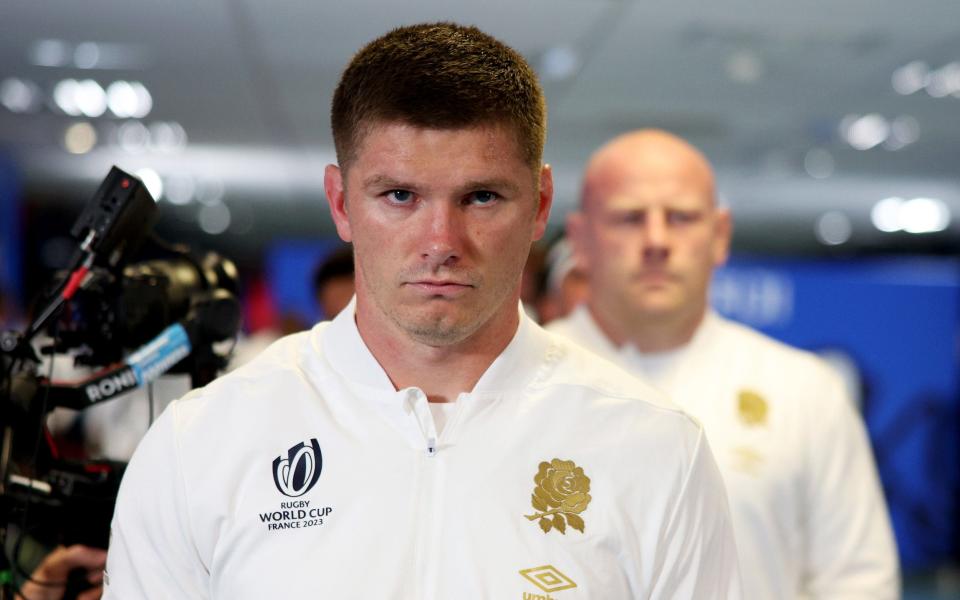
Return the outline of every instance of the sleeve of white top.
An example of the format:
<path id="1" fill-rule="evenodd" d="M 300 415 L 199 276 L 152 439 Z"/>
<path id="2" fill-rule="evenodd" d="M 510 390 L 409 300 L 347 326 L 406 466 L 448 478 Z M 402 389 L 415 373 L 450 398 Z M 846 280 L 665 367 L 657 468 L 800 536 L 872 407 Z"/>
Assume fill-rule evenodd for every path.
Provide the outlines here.
<path id="1" fill-rule="evenodd" d="M 726 493 L 719 470 L 701 428 L 693 457 L 682 488 L 669 521 L 663 526 L 655 579 L 649 598 L 659 600 L 737 600 L 742 598 L 737 556 Z"/>
<path id="2" fill-rule="evenodd" d="M 808 428 L 810 439 L 806 440 L 807 462 L 804 484 L 806 547 L 806 562 L 802 573 L 804 589 L 811 599 L 892 600 L 900 597 L 898 557 L 886 506 L 865 428 L 848 397 L 840 378 L 829 372 L 818 391 L 824 401 L 815 403 L 819 412 L 810 416 L 812 422 Z"/>
<path id="3" fill-rule="evenodd" d="M 202 561 L 192 538 L 186 489 L 179 466 L 181 458 L 176 444 L 174 416 L 176 405 L 172 405 L 158 419 L 139 445 L 123 477 L 112 522 L 103 600 L 156 599 L 200 600 L 209 598 L 208 572 Z"/>

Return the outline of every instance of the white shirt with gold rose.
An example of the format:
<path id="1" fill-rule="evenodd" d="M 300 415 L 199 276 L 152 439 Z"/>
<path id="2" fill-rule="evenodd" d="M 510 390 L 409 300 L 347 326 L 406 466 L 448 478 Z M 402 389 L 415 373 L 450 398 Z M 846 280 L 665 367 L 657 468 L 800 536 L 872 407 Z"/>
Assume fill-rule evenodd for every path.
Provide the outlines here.
<path id="1" fill-rule="evenodd" d="M 736 555 L 722 481 L 699 424 L 618 368 L 543 330 L 524 316 L 513 340 L 470 392 L 461 394 L 439 435 L 425 396 L 417 387 L 397 391 L 358 335 L 352 304 L 334 320 L 280 340 L 252 363 L 173 403 L 143 440 L 125 473 L 113 522 L 105 599 L 161 599 L 363 598 L 429 600 L 476 599 L 723 599 L 740 597 Z"/>
<path id="2" fill-rule="evenodd" d="M 672 352 L 644 355 L 628 344 L 618 349 L 599 329 L 586 307 L 580 307 L 565 319 L 551 323 L 547 329 L 566 336 L 598 354 L 615 361 L 665 391 L 671 399 L 702 422 L 728 488 L 745 598 L 767 600 L 792 600 L 796 598 L 842 598 L 846 600 L 885 600 L 899 598 L 898 559 L 884 499 L 863 423 L 855 413 L 840 377 L 821 359 L 709 312 L 689 344 Z"/>

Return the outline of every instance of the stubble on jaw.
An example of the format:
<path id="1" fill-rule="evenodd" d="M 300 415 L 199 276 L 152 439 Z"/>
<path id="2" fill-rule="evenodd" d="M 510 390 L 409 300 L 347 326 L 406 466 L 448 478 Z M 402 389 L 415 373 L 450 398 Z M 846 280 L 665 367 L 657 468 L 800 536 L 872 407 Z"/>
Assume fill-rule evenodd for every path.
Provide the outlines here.
<path id="1" fill-rule="evenodd" d="M 391 313 L 391 318 L 397 326 L 404 330 L 410 338 L 422 344 L 438 347 L 454 345 L 466 339 L 480 328 L 477 324 L 469 323 L 447 322 L 446 315 L 440 314 L 416 321 L 412 320 L 403 321 Z"/>

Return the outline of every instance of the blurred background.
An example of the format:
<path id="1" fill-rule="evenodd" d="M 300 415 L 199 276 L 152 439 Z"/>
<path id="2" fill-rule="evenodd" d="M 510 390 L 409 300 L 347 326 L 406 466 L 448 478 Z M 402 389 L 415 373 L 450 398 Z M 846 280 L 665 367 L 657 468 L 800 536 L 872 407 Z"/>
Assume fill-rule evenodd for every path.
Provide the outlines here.
<path id="1" fill-rule="evenodd" d="M 440 0 L 331 2 L 214 0 L 199 2 L 6 0 L 0 11 L 0 327 L 21 321 L 33 296 L 67 261 L 76 245 L 68 230 L 112 164 L 138 175 L 161 203 L 157 232 L 166 240 L 224 254 L 238 264 L 243 290 L 246 332 L 304 327 L 322 317 L 312 295 L 310 274 L 319 260 L 338 246 L 322 191 L 323 165 L 335 161 L 327 119 L 330 98 L 341 69 L 361 45 L 397 25 L 427 20 L 450 20 L 477 25 L 521 51 L 539 72 L 547 95 L 550 119 L 546 158 L 555 168 L 557 194 L 551 221 L 554 235 L 577 198 L 582 166 L 593 149 L 619 132 L 640 127 L 662 127 L 693 141 L 716 165 L 722 199 L 734 210 L 734 258 L 714 282 L 714 303 L 720 311 L 791 343 L 823 353 L 846 371 L 869 428 L 896 530 L 910 598 L 959 598 L 960 541 L 960 259 L 960 4 L 957 0 L 741 1 L 663 3 L 613 0 L 489 1 L 458 6 Z"/>

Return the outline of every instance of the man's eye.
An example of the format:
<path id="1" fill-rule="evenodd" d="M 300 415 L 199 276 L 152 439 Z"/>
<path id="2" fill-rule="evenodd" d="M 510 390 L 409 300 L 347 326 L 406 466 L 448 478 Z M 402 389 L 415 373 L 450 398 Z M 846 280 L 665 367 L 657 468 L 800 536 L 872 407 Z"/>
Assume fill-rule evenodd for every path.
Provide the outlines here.
<path id="1" fill-rule="evenodd" d="M 473 192 L 469 197 L 469 202 L 473 204 L 482 205 L 490 204 L 499 198 L 499 195 L 494 192 L 486 191 L 479 191 L 477 192 Z"/>
<path id="2" fill-rule="evenodd" d="M 412 192 L 405 190 L 392 190 L 387 193 L 387 198 L 394 203 L 399 204 L 404 204 L 409 202 L 412 200 L 413 196 Z"/>
<path id="3" fill-rule="evenodd" d="M 696 221 L 699 213 L 687 211 L 673 211 L 668 214 L 668 218 L 671 223 L 680 224 L 687 224 Z"/>
<path id="4" fill-rule="evenodd" d="M 629 225 L 637 225 L 642 224 L 645 220 L 645 213 L 638 211 L 631 211 L 618 214 L 616 220 L 619 223 Z"/>

